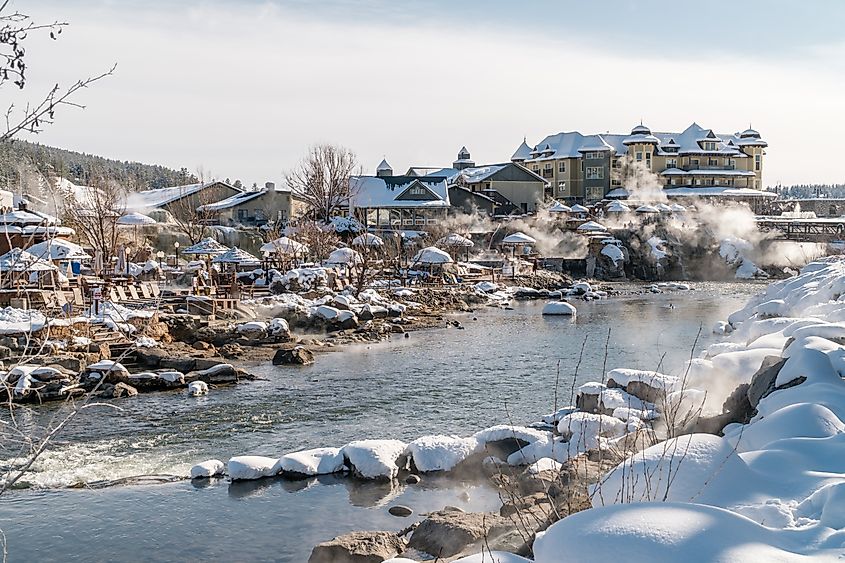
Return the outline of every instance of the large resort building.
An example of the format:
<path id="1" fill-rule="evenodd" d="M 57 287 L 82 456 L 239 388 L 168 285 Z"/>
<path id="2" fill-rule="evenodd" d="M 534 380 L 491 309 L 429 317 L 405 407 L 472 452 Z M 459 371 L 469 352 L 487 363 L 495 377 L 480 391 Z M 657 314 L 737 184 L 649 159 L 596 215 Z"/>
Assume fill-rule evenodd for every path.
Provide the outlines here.
<path id="1" fill-rule="evenodd" d="M 521 164 L 547 181 L 547 195 L 567 202 L 591 203 L 616 195 L 625 195 L 625 159 L 638 163 L 656 175 L 667 194 L 687 194 L 694 190 L 702 194 L 718 193 L 720 189 L 739 191 L 762 189 L 763 158 L 767 145 L 758 132 L 750 128 L 737 134 L 719 134 L 694 123 L 679 133 L 654 132 L 640 123 L 629 134 L 603 134 L 583 135 L 578 132 L 566 132 L 548 136 L 533 148 L 524 141 L 512 157 L 512 161 Z"/>

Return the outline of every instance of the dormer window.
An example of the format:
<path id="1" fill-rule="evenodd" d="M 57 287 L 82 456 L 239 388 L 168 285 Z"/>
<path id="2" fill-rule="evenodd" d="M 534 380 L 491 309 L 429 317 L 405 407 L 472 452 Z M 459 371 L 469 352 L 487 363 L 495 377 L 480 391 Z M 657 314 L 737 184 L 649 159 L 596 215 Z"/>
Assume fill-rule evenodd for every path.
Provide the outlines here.
<path id="1" fill-rule="evenodd" d="M 417 185 L 410 188 L 408 194 L 414 196 L 421 196 L 426 194 L 427 190 L 421 186 Z"/>

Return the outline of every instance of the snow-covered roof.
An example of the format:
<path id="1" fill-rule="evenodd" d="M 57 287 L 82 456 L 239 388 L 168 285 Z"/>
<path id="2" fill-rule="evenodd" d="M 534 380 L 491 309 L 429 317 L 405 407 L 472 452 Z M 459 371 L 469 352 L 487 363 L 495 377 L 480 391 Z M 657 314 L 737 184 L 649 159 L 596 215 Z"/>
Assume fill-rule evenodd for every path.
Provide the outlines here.
<path id="1" fill-rule="evenodd" d="M 681 132 L 652 132 L 646 127 L 635 127 L 630 134 L 618 134 L 584 135 L 576 131 L 559 133 L 545 137 L 528 156 L 525 160 L 541 160 L 559 158 L 578 158 L 584 150 L 596 144 L 596 138 L 601 137 L 602 141 L 612 147 L 617 155 L 623 155 L 629 153 L 626 143 L 641 142 L 657 143 L 658 154 L 663 154 L 663 147 L 672 149 L 672 154 L 709 154 L 736 155 L 739 159 L 744 155 L 736 148 L 743 146 L 768 146 L 758 137 L 741 138 L 741 134 L 717 134 L 694 123 Z M 715 151 L 705 151 L 699 144 L 700 140 L 715 141 L 717 146 Z M 551 153 L 545 152 L 547 146 L 551 149 Z"/>
<path id="2" fill-rule="evenodd" d="M 216 255 L 224 253 L 230 249 L 217 241 L 215 239 L 208 237 L 182 250 L 182 254 L 191 255 Z"/>
<path id="3" fill-rule="evenodd" d="M 450 206 L 447 181 L 445 177 L 433 177 L 427 176 L 422 178 L 406 176 L 379 177 L 371 176 L 355 176 L 350 179 L 351 206 L 357 208 L 387 208 L 446 207 Z M 412 195 L 407 199 L 398 199 L 409 191 L 412 187 L 421 187 L 431 194 L 425 199 L 414 199 Z"/>
<path id="4" fill-rule="evenodd" d="M 431 246 L 422 249 L 416 253 L 412 260 L 412 263 L 423 264 L 441 264 L 454 262 L 448 253 L 438 248 Z"/>
<path id="5" fill-rule="evenodd" d="M 197 207 L 199 211 L 214 212 L 232 208 L 255 199 L 267 193 L 268 189 L 260 189 L 262 190 L 244 192 L 238 193 L 219 201 Z"/>
<path id="6" fill-rule="evenodd" d="M 31 246 L 27 250 L 28 253 L 38 258 L 54 261 L 57 260 L 82 260 L 91 258 L 80 245 L 74 243 L 63 239 L 56 238 L 44 241 Z"/>
<path id="7" fill-rule="evenodd" d="M 43 214 L 22 210 L 16 210 L 1 214 L 0 215 L 0 223 L 15 225 L 33 225 L 45 224 L 43 225 L 55 224 L 55 219 Z"/>
<path id="8" fill-rule="evenodd" d="M 156 224 L 158 222 L 146 215 L 135 212 L 122 215 L 116 222 L 116 224 L 121 225 L 135 226 Z"/>
<path id="9" fill-rule="evenodd" d="M 605 197 L 609 199 L 618 198 L 626 198 L 629 196 L 629 192 L 624 188 L 616 188 L 606 193 Z"/>
<path id="10" fill-rule="evenodd" d="M 377 172 L 384 171 L 392 171 L 392 168 L 386 160 L 387 159 L 383 159 L 379 164 L 376 169 Z"/>
<path id="11" fill-rule="evenodd" d="M 128 197 L 127 208 L 141 211 L 158 208 L 183 198 L 197 193 L 216 184 L 222 184 L 237 192 L 241 190 L 224 182 L 214 181 L 210 182 L 147 190 L 133 193 Z"/>
<path id="12" fill-rule="evenodd" d="M 614 147 L 607 142 L 601 135 L 591 135 L 585 137 L 582 146 L 577 150 L 580 152 L 598 152 L 615 151 Z"/>
<path id="13" fill-rule="evenodd" d="M 45 271 L 56 270 L 56 267 L 50 262 L 34 255 L 20 248 L 14 248 L 0 257 L 0 271 L 4 272 L 13 271 L 17 272 L 38 271 Z"/>
<path id="14" fill-rule="evenodd" d="M 360 264 L 362 261 L 361 255 L 356 251 L 348 247 L 344 247 L 335 250 L 329 254 L 326 260 L 326 263 L 331 264 Z"/>
<path id="15" fill-rule="evenodd" d="M 520 146 L 515 151 L 511 158 L 512 161 L 523 161 L 530 158 L 531 148 L 527 144 L 525 138 Z"/>
<path id="16" fill-rule="evenodd" d="M 223 253 L 219 254 L 212 259 L 212 262 L 217 263 L 229 263 L 245 265 L 256 265 L 260 264 L 260 259 L 237 247 L 234 247 Z"/>

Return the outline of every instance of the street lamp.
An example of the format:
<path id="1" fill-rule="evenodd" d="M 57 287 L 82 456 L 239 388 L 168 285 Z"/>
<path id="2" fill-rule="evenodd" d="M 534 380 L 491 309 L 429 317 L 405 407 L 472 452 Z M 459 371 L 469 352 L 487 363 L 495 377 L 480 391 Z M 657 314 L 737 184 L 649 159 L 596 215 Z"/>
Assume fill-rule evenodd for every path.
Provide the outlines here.
<path id="1" fill-rule="evenodd" d="M 179 251 L 180 245 L 179 241 L 175 241 L 174 244 L 175 251 L 176 255 L 176 262 L 175 267 L 178 268 L 179 266 Z"/>

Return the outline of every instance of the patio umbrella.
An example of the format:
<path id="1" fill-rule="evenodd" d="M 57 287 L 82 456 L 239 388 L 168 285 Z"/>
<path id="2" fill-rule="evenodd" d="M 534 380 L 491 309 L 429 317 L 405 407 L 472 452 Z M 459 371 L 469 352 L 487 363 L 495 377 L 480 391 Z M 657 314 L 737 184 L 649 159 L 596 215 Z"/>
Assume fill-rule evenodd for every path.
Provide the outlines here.
<path id="1" fill-rule="evenodd" d="M 646 204 L 641 206 L 636 209 L 636 213 L 649 214 L 657 214 L 661 212 L 655 207 L 651 205 Z"/>
<path id="2" fill-rule="evenodd" d="M 577 231 L 592 232 L 602 232 L 607 231 L 606 227 L 597 222 L 593 221 L 589 221 L 577 227 Z"/>
<path id="3" fill-rule="evenodd" d="M 558 201 L 554 201 L 556 202 L 548 209 L 549 212 L 556 213 L 567 213 L 572 212 L 573 209 L 566 205 Z"/>
<path id="4" fill-rule="evenodd" d="M 182 250 L 182 254 L 191 255 L 207 255 L 214 256 L 225 253 L 230 250 L 229 248 L 212 238 L 208 237 Z"/>
<path id="5" fill-rule="evenodd" d="M 618 200 L 613 200 L 607 207 L 605 211 L 608 213 L 626 213 L 631 211 L 630 207 Z"/>
<path id="6" fill-rule="evenodd" d="M 344 264 L 353 265 L 362 263 L 361 255 L 353 249 L 344 247 L 335 250 L 330 254 L 326 260 L 326 263 L 331 264 Z"/>
<path id="7" fill-rule="evenodd" d="M 535 239 L 521 232 L 517 232 L 507 236 L 502 240 L 502 244 L 508 245 L 531 244 L 537 243 Z"/>
<path id="8" fill-rule="evenodd" d="M 266 254 L 283 255 L 302 255 L 307 254 L 309 247 L 285 236 L 280 238 L 266 243 L 260 247 L 260 251 Z"/>
<path id="9" fill-rule="evenodd" d="M 456 233 L 452 233 L 438 240 L 436 245 L 450 247 L 459 247 L 470 248 L 474 246 L 473 241 Z"/>
<path id="10" fill-rule="evenodd" d="M 224 263 L 248 266 L 260 264 L 260 260 L 256 257 L 245 251 L 236 247 L 235 247 L 223 253 L 219 254 L 212 259 L 212 263 Z"/>
<path id="11" fill-rule="evenodd" d="M 579 204 L 578 204 L 571 206 L 571 212 L 576 213 L 589 213 L 589 209 Z"/>
<path id="12" fill-rule="evenodd" d="M 433 246 L 424 248 L 417 252 L 412 261 L 413 263 L 426 264 L 441 264 L 452 263 L 453 261 L 452 257 L 446 252 Z"/>
<path id="13" fill-rule="evenodd" d="M 373 234 L 369 233 L 365 233 L 356 237 L 352 241 L 352 245 L 362 247 L 384 247 L 384 241 L 379 237 Z"/>

